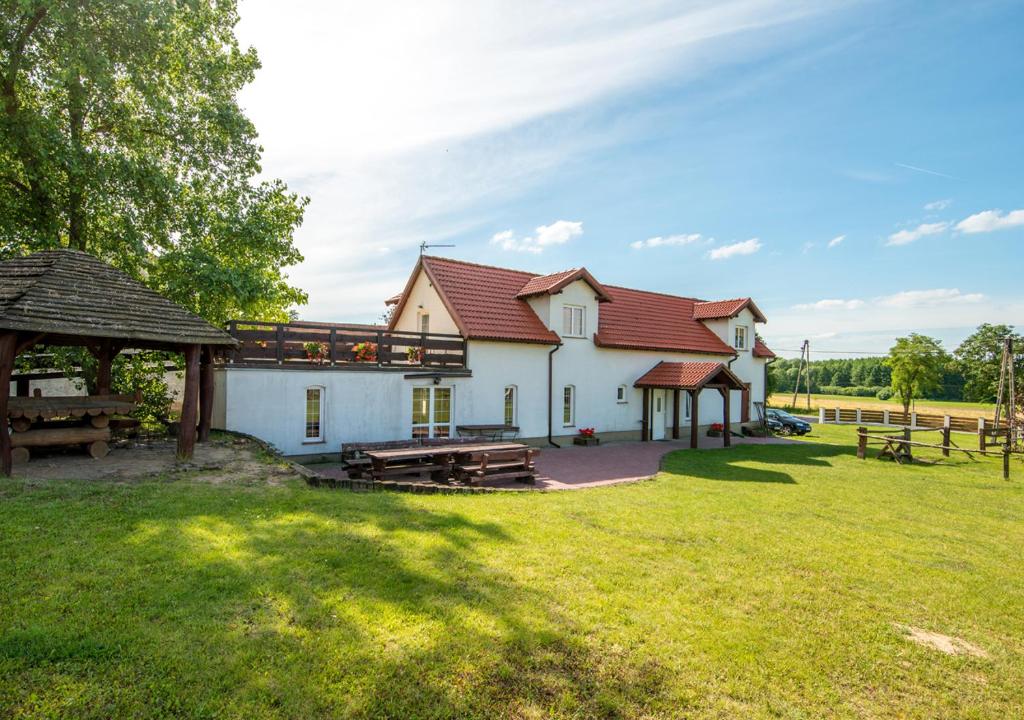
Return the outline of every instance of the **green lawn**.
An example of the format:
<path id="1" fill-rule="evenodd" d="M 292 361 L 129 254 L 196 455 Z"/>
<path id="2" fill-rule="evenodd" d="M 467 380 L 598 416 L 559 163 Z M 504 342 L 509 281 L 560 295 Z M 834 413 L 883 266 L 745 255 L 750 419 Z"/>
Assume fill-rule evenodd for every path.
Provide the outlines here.
<path id="1" fill-rule="evenodd" d="M 358 494 L 302 486 L 216 485 L 178 480 L 137 484 L 0 482 L 0 717 L 585 718 L 1020 717 L 1024 712 L 1024 468 L 1016 462 L 1012 481 L 1001 481 L 996 461 L 957 459 L 950 466 L 906 467 L 852 457 L 852 427 L 816 427 L 817 443 L 680 452 L 666 459 L 666 472 L 653 482 L 576 492 L 453 496 Z M 950 656 L 906 640 L 894 622 L 960 637 L 986 650 L 989 657 Z"/>

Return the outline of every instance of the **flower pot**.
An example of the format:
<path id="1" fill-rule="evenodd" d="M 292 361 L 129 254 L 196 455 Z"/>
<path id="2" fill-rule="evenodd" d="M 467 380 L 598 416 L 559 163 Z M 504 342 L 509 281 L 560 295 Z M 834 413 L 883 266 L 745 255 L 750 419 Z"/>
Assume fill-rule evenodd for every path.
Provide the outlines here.
<path id="1" fill-rule="evenodd" d="M 710 428 L 707 432 L 707 436 L 710 437 L 721 437 L 722 435 L 722 431 L 716 430 L 710 430 Z"/>
<path id="2" fill-rule="evenodd" d="M 574 444 L 583 446 L 598 445 L 600 444 L 600 438 L 593 436 L 588 437 L 580 436 L 576 436 L 572 439 Z"/>

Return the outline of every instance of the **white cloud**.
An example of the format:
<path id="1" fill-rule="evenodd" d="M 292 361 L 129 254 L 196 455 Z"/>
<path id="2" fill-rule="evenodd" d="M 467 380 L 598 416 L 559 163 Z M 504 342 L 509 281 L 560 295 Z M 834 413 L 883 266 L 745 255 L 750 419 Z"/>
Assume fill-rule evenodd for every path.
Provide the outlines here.
<path id="1" fill-rule="evenodd" d="M 756 253 L 762 248 L 762 244 L 758 238 L 752 238 L 746 241 L 742 241 L 712 249 L 709 254 L 710 259 L 715 260 L 719 260 L 731 258 L 737 256 L 750 255 Z"/>
<path id="2" fill-rule="evenodd" d="M 887 245 L 902 245 L 911 243 L 923 237 L 940 233 L 944 231 L 949 227 L 949 223 L 945 222 L 938 222 L 934 223 L 927 223 L 921 224 L 912 229 L 899 231 L 890 235 L 888 239 Z"/>
<path id="3" fill-rule="evenodd" d="M 793 306 L 773 308 L 770 303 L 762 302 L 760 306 L 770 318 L 768 344 L 774 351 L 793 350 L 789 354 L 797 355 L 802 339 L 820 337 L 829 341 L 819 343 L 819 348 L 849 353 L 860 352 L 886 352 L 896 337 L 915 331 L 948 339 L 947 346 L 953 347 L 982 322 L 1013 324 L 1024 315 L 1024 303 L 1018 297 L 997 297 L 956 288 L 930 288 L 898 291 L 871 297 L 832 299 Z M 828 338 L 828 333 L 835 333 L 835 337 Z"/>
<path id="4" fill-rule="evenodd" d="M 973 304 L 981 302 L 986 298 L 982 293 L 972 293 L 964 294 L 958 289 L 939 288 L 926 290 L 903 291 L 876 299 L 877 304 L 884 307 L 899 308 L 944 306 L 954 304 Z"/>
<path id="5" fill-rule="evenodd" d="M 945 209 L 952 204 L 952 199 L 947 198 L 927 203 L 922 207 L 927 211 L 940 211 Z"/>
<path id="6" fill-rule="evenodd" d="M 815 311 L 841 309 L 848 310 L 854 310 L 864 306 L 864 301 L 859 299 L 842 300 L 840 299 L 824 299 L 811 303 L 799 304 L 792 306 L 798 310 L 813 310 Z"/>
<path id="7" fill-rule="evenodd" d="M 637 249 L 652 248 L 666 246 L 676 246 L 693 244 L 699 242 L 703 239 L 701 234 L 697 233 L 679 234 L 667 236 L 657 236 L 649 238 L 645 240 L 638 240 L 630 243 L 630 247 Z"/>
<path id="8" fill-rule="evenodd" d="M 525 237 L 516 237 L 512 230 L 506 230 L 495 234 L 490 240 L 491 244 L 498 245 L 504 250 L 534 253 L 539 254 L 547 247 L 561 245 L 583 234 L 582 222 L 559 220 L 549 225 L 543 225 L 536 228 L 534 235 Z"/>
<path id="9" fill-rule="evenodd" d="M 828 248 L 832 248 L 837 246 L 845 240 L 846 236 L 847 235 L 843 234 L 835 237 L 830 240 L 827 245 Z"/>
<path id="10" fill-rule="evenodd" d="M 808 241 L 803 244 L 802 249 L 802 254 L 806 254 L 815 247 L 815 242 Z"/>
<path id="11" fill-rule="evenodd" d="M 572 160 L 634 138 L 646 110 L 631 103 L 629 119 L 605 110 L 666 80 L 675 85 L 707 77 L 718 68 L 757 60 L 781 47 L 792 47 L 819 29 L 813 18 L 837 12 L 811 0 L 728 0 L 681 3 L 675 0 L 544 2 L 539 3 L 394 0 L 388 3 L 325 3 L 320 0 L 296 0 L 286 5 L 274 0 L 240 0 L 239 42 L 257 49 L 262 66 L 239 100 L 259 132 L 265 177 L 282 177 L 292 189 L 312 199 L 295 240 L 306 261 L 289 271 L 293 282 L 309 292 L 310 304 L 300 310 L 304 319 L 365 320 L 375 315 L 379 301 L 403 287 L 420 241 L 451 243 L 456 236 L 479 237 L 483 228 L 493 228 L 502 209 Z M 458 256 L 486 262 L 495 246 L 458 240 Z M 393 287 L 381 296 L 377 290 L 390 279 Z M 392 249 L 385 257 L 376 252 L 379 245 Z"/>
<path id="12" fill-rule="evenodd" d="M 990 232 L 1024 225 L 1024 209 L 1018 209 L 1005 214 L 998 210 L 988 210 L 971 215 L 958 223 L 956 229 L 962 232 L 970 234 Z"/>

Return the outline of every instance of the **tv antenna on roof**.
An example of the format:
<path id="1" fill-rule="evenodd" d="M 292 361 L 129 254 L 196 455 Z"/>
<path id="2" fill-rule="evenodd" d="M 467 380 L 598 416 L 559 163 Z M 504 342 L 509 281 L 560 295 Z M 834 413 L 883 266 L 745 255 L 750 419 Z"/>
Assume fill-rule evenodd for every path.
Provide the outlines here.
<path id="1" fill-rule="evenodd" d="M 453 244 L 429 244 L 428 245 L 426 241 L 422 241 L 419 247 L 420 249 L 420 255 L 422 256 L 428 248 L 447 247 L 457 247 Z"/>

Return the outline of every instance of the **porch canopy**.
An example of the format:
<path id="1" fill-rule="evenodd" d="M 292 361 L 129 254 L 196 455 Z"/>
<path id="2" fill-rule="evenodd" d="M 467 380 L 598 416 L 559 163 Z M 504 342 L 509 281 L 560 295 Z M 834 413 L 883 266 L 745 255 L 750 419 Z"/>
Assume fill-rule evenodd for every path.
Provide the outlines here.
<path id="1" fill-rule="evenodd" d="M 691 399 L 690 447 L 698 448 L 699 400 L 700 392 L 705 389 L 717 389 L 723 398 L 723 445 L 731 446 L 729 390 L 743 390 L 746 385 L 722 362 L 668 362 L 662 361 L 638 379 L 633 386 L 643 389 L 643 407 L 642 440 L 647 441 L 651 440 L 650 407 L 650 391 L 656 389 L 673 390 L 673 414 L 672 439 L 679 439 L 680 397 L 682 391 L 688 392 Z"/>
<path id="2" fill-rule="evenodd" d="M 184 460 L 191 457 L 196 438 L 197 404 L 200 442 L 208 439 L 213 397 L 213 355 L 220 350 L 237 346 L 234 338 L 104 262 L 88 254 L 70 249 L 54 249 L 0 262 L 0 460 L 2 473 L 11 475 L 11 442 L 7 422 L 11 377 L 16 356 L 38 344 L 57 346 L 85 346 L 97 359 L 97 391 L 101 396 L 110 394 L 112 360 L 124 347 L 184 352 L 186 373 L 177 455 Z"/>

